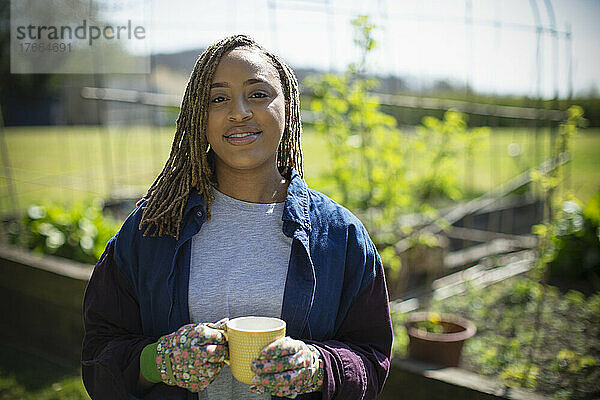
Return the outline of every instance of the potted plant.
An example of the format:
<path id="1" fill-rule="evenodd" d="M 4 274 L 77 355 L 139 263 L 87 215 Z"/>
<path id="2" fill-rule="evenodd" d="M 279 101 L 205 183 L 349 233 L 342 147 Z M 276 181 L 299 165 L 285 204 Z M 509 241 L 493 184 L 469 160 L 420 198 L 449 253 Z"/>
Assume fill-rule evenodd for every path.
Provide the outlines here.
<path id="1" fill-rule="evenodd" d="M 439 365 L 453 367 L 458 366 L 463 345 L 465 340 L 473 336 L 476 332 L 476 327 L 472 322 L 459 316 L 451 314 L 441 314 L 430 312 L 417 312 L 409 314 L 405 324 L 409 338 L 409 357 L 415 359 L 431 362 Z"/>

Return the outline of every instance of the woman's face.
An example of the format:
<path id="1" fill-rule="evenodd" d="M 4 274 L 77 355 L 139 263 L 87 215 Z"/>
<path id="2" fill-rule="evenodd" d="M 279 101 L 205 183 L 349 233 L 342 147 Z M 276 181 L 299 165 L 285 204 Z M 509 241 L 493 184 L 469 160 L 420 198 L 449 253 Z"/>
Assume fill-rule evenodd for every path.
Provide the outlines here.
<path id="1" fill-rule="evenodd" d="M 262 167 L 276 166 L 277 150 L 283 133 L 285 121 L 285 101 L 278 72 L 262 53 L 256 50 L 245 48 L 237 48 L 224 55 L 216 69 L 210 89 L 208 119 L 206 132 L 208 141 L 215 154 L 215 169 L 251 170 Z"/>

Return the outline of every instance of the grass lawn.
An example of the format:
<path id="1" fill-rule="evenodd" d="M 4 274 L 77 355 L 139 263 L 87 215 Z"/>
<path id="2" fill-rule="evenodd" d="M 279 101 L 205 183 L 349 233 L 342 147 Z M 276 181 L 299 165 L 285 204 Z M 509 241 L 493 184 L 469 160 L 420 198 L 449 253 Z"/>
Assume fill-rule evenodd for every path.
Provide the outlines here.
<path id="1" fill-rule="evenodd" d="M 160 171 L 168 156 L 175 127 L 71 127 L 54 126 L 50 127 L 15 127 L 5 128 L 5 132 L 8 160 L 2 159 L 2 173 L 0 177 L 0 215 L 12 211 L 11 191 L 15 193 L 18 209 L 24 209 L 30 204 L 46 201 L 55 201 L 65 204 L 118 193 L 134 193 L 137 197 L 146 190 Z M 469 192 L 482 193 L 508 180 L 523 170 L 535 164 L 537 147 L 541 156 L 548 154 L 548 133 L 541 130 L 537 142 L 532 130 L 503 128 L 494 130 L 487 141 L 487 145 L 470 162 L 466 161 L 458 166 L 458 175 L 463 182 L 468 181 L 464 186 Z M 570 172 L 569 185 L 584 202 L 600 189 L 600 129 L 582 130 L 573 143 L 573 161 L 568 168 Z M 308 126 L 304 132 L 303 145 L 305 177 L 309 185 L 319 190 L 317 177 L 327 169 L 330 161 L 325 141 Z M 511 157 L 507 150 L 510 143 L 518 143 L 522 156 Z"/>
<path id="2" fill-rule="evenodd" d="M 463 175 L 463 183 L 468 175 L 464 173 L 467 168 L 473 168 L 473 183 L 464 186 L 472 185 L 474 191 L 486 191 L 507 181 L 521 172 L 542 162 L 550 154 L 549 131 L 541 131 L 537 140 L 533 131 L 521 128 L 511 129 L 495 129 L 491 134 L 485 149 L 476 154 L 471 165 L 465 163 L 461 169 Z M 573 139 L 571 151 L 572 162 L 566 165 L 566 187 L 573 191 L 576 196 L 585 202 L 600 190 L 600 129 L 590 129 L 588 130 L 580 130 L 578 135 Z M 509 146 L 513 143 L 518 144 L 521 151 L 521 156 L 509 156 Z M 540 156 L 536 162 L 536 146 Z"/>

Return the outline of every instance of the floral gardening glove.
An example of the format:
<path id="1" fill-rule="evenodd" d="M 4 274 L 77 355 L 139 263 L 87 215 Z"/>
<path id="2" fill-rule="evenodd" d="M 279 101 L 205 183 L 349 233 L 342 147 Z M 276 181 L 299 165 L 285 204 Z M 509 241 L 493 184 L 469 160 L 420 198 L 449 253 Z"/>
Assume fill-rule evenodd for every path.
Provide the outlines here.
<path id="1" fill-rule="evenodd" d="M 294 398 L 299 394 L 309 393 L 321 390 L 323 385 L 324 373 L 323 361 L 318 350 L 313 345 L 308 345 L 302 341 L 293 339 L 289 337 L 284 337 L 273 342 L 264 348 L 259 354 L 258 358 L 252 362 L 251 369 L 256 375 L 253 379 L 253 385 L 249 389 L 254 392 L 267 393 L 277 396 Z"/>
<path id="2" fill-rule="evenodd" d="M 163 382 L 169 385 L 182 387 L 194 392 L 202 391 L 214 380 L 224 365 L 228 355 L 228 348 L 225 337 L 219 329 L 228 320 L 224 319 L 214 324 L 189 324 L 183 326 L 175 332 L 162 337 L 156 342 L 145 347 L 140 357 L 140 367 L 142 374 L 148 381 L 156 383 Z"/>

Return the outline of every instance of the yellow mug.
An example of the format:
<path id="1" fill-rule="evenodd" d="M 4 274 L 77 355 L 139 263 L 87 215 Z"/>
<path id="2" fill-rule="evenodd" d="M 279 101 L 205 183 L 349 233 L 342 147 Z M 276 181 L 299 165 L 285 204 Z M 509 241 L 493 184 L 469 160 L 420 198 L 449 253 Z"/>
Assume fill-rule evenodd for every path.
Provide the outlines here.
<path id="1" fill-rule="evenodd" d="M 247 384 L 252 384 L 252 380 L 255 374 L 250 369 L 251 362 L 257 358 L 261 350 L 269 344 L 276 340 L 285 336 L 286 332 L 286 322 L 278 318 L 249 316 L 228 320 L 222 332 L 228 341 L 229 353 L 229 359 L 225 361 L 231 368 L 232 374 L 237 380 Z"/>

